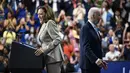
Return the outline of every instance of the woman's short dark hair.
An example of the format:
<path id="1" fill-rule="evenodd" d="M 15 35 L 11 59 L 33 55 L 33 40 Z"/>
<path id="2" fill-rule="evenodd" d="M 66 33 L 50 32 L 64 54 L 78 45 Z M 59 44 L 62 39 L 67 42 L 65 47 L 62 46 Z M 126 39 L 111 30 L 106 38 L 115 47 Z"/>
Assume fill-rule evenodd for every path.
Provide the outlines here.
<path id="1" fill-rule="evenodd" d="M 47 22 L 49 20 L 54 20 L 55 22 L 55 18 L 54 13 L 52 9 L 49 5 L 45 5 L 43 6 L 39 6 L 37 10 L 38 12 L 39 9 L 43 9 L 45 13 L 45 17 L 44 15 L 45 18 L 44 21 Z"/>

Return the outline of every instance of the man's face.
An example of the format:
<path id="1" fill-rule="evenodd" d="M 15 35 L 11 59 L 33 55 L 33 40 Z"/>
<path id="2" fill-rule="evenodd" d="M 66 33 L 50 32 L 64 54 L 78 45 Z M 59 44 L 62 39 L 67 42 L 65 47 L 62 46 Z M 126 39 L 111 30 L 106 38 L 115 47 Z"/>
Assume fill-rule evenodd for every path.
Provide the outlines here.
<path id="1" fill-rule="evenodd" d="M 94 23 L 96 26 L 99 22 L 101 18 L 101 16 L 100 12 L 95 12 L 94 16 L 93 14 L 94 19 Z"/>
<path id="2" fill-rule="evenodd" d="M 114 52 L 114 45 L 112 44 L 110 45 L 109 46 L 109 50 L 112 52 Z"/>
<path id="3" fill-rule="evenodd" d="M 43 9 L 39 9 L 38 12 L 38 17 L 40 21 L 41 24 L 43 24 L 43 21 L 45 13 Z"/>

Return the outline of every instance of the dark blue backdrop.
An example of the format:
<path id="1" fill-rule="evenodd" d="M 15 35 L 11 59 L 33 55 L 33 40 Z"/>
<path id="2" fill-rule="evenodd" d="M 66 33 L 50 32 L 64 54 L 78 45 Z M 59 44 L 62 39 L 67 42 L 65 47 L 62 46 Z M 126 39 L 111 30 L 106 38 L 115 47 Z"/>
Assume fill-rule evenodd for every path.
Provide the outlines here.
<path id="1" fill-rule="evenodd" d="M 102 73 L 130 73 L 130 61 L 118 61 L 116 62 L 108 62 L 108 69 L 106 70 L 102 69 L 101 72 Z"/>

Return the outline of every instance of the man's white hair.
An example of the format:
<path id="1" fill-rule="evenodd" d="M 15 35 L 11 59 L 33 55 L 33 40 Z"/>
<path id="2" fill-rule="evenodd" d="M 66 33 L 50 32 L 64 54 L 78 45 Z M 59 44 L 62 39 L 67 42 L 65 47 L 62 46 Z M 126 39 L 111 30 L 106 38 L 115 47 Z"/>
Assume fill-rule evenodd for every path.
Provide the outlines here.
<path id="1" fill-rule="evenodd" d="M 88 19 L 92 19 L 91 18 L 94 14 L 96 12 L 101 12 L 101 9 L 97 7 L 93 7 L 89 9 L 88 14 Z"/>

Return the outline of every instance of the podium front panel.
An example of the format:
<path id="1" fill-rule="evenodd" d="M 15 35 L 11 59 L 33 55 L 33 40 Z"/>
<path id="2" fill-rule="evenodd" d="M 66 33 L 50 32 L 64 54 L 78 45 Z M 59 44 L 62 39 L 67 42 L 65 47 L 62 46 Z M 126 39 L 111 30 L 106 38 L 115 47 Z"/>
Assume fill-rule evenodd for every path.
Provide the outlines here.
<path id="1" fill-rule="evenodd" d="M 43 56 L 42 55 L 38 56 L 35 56 L 34 51 L 35 53 L 35 49 L 32 47 L 24 44 L 16 43 L 18 42 L 13 42 L 11 48 L 11 52 L 9 62 L 9 68 L 13 69 L 16 68 L 31 69 L 35 69 L 33 68 L 38 69 L 44 68 L 43 67 Z"/>

